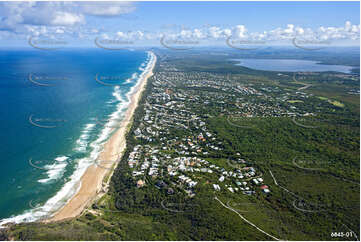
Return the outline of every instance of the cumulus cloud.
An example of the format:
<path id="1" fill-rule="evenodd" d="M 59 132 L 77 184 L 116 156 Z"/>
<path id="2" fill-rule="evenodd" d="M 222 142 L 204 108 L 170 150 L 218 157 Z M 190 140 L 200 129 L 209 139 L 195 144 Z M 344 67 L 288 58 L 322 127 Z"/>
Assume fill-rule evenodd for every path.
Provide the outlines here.
<path id="1" fill-rule="evenodd" d="M 132 3 L 122 2 L 42 2 L 0 2 L 0 24 L 0 31 L 9 31 L 21 33 L 27 30 L 26 26 L 62 26 L 73 27 L 79 25 L 85 25 L 87 16 L 89 15 L 113 17 L 132 12 L 135 8 Z"/>
<path id="2" fill-rule="evenodd" d="M 200 41 L 224 41 L 229 38 L 244 41 L 263 41 L 267 42 L 280 41 L 288 41 L 294 39 L 338 41 L 337 40 L 360 40 L 360 25 L 353 24 L 349 21 L 345 21 L 341 26 L 322 26 L 313 29 L 291 23 L 287 23 L 283 26 L 272 29 L 268 29 L 261 32 L 254 32 L 241 23 L 233 26 L 221 26 L 211 25 L 188 28 L 177 25 L 167 25 L 165 29 L 147 31 L 143 29 L 134 29 L 130 31 L 119 29 L 108 30 L 101 26 L 88 22 L 92 19 L 101 18 L 112 18 L 133 12 L 135 9 L 134 3 L 122 2 L 0 2 L 0 38 L 25 38 L 29 36 L 43 36 L 51 38 L 58 36 L 85 39 L 83 38 L 92 39 L 99 36 L 108 38 L 132 40 L 153 40 L 157 41 L 165 37 L 168 39 L 188 39 Z M 98 23 L 103 22 L 98 19 Z"/>
<path id="3" fill-rule="evenodd" d="M 53 18 L 50 22 L 51 25 L 60 26 L 72 26 L 76 24 L 83 24 L 85 23 L 84 16 L 80 14 L 75 14 L 67 12 L 56 12 Z"/>
<path id="4" fill-rule="evenodd" d="M 231 38 L 235 40 L 254 41 L 266 41 L 270 42 L 275 41 L 288 41 L 295 38 L 307 40 L 348 40 L 358 40 L 360 35 L 360 25 L 353 25 L 350 21 L 346 21 L 344 26 L 336 27 L 328 27 L 322 26 L 317 29 L 306 28 L 292 24 L 287 24 L 283 27 L 279 27 L 274 29 L 264 31 L 260 33 L 256 32 L 250 32 L 245 25 L 237 25 L 230 27 L 208 26 L 201 28 L 197 28 L 184 30 L 179 30 L 178 32 L 168 33 L 164 34 L 170 39 L 179 38 L 179 39 L 186 38 L 190 38 L 198 40 L 217 40 Z"/>
<path id="5" fill-rule="evenodd" d="M 79 4 L 83 13 L 86 14 L 98 16 L 102 16 L 109 17 L 116 16 L 133 12 L 135 10 L 135 6 L 131 3 L 127 2 L 100 2 L 102 3 L 96 2 L 80 2 Z"/>
<path id="6" fill-rule="evenodd" d="M 84 17 L 82 14 L 78 14 L 72 11 L 73 7 L 70 3 L 58 2 L 4 2 L 0 4 L 0 11 L 3 17 L 0 22 L 0 26 L 7 26 L 14 30 L 23 25 L 40 25 L 49 26 L 72 25 L 80 23 L 84 23 Z"/>
<path id="7" fill-rule="evenodd" d="M 235 26 L 235 27 L 233 31 L 233 36 L 231 37 L 241 38 L 245 38 L 246 36 L 247 30 L 245 26 L 243 25 L 239 25 Z"/>

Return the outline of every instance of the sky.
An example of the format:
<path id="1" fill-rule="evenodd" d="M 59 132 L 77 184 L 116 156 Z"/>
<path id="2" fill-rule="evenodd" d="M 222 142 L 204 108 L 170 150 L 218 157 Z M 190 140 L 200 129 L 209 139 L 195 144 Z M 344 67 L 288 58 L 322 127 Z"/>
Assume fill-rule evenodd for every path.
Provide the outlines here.
<path id="1" fill-rule="evenodd" d="M 106 46 L 135 45 L 154 45 L 165 44 L 170 46 L 191 45 L 220 45 L 224 44 L 241 46 L 261 44 L 280 45 L 294 43 L 301 45 L 359 45 L 360 39 L 360 2 L 355 2 L 0 2 L 0 46 L 21 46 L 29 45 L 29 41 L 35 45 L 59 45 L 64 44 L 78 46 L 78 45 L 91 46 L 97 41 L 98 45 Z"/>

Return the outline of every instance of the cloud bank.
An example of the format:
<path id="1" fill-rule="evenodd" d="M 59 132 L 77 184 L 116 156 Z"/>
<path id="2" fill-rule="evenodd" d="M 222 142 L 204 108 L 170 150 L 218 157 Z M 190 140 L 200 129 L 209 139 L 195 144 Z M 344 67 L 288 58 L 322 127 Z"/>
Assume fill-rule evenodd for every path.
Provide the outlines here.
<path id="1" fill-rule="evenodd" d="M 99 37 L 106 39 L 119 39 L 133 41 L 159 40 L 166 37 L 167 39 L 174 40 L 213 41 L 223 41 L 228 39 L 244 41 L 262 41 L 269 42 L 298 39 L 313 41 L 360 40 L 360 26 L 347 21 L 341 26 L 321 26 L 316 29 L 306 28 L 289 23 L 274 29 L 268 30 L 261 32 L 253 32 L 247 29 L 246 25 L 240 24 L 233 26 L 204 26 L 196 28 L 186 28 L 183 26 L 169 25 L 165 28 L 161 28 L 158 30 L 149 31 L 142 29 L 127 30 L 119 29 L 108 31 L 102 26 L 94 26 L 89 20 L 92 18 L 114 18 L 132 13 L 137 9 L 133 3 L 123 2 L 0 2 L 0 39 L 26 39 L 30 37 L 59 38 L 92 39 Z"/>

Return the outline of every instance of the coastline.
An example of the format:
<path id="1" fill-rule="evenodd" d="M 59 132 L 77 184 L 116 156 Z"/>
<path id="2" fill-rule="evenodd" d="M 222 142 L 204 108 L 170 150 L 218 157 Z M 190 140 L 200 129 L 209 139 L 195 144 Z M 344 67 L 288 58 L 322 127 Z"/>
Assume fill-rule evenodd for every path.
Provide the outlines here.
<path id="1" fill-rule="evenodd" d="M 103 149 L 98 158 L 99 162 L 88 167 L 80 180 L 80 187 L 76 193 L 69 199 L 66 204 L 53 214 L 51 218 L 43 221 L 45 222 L 52 222 L 78 217 L 91 202 L 105 194 L 107 191 L 107 187 L 110 179 L 116 166 L 117 161 L 119 161 L 123 152 L 125 151 L 126 145 L 126 135 L 129 123 L 132 121 L 134 112 L 137 107 L 142 94 L 148 80 L 153 74 L 153 70 L 157 60 L 154 53 L 150 52 L 152 56 L 150 65 L 148 70 L 146 70 L 130 94 L 130 102 L 125 114 L 124 118 L 121 122 L 119 129 L 115 131 L 105 144 Z M 104 187 L 104 180 L 109 174 L 109 178 Z"/>

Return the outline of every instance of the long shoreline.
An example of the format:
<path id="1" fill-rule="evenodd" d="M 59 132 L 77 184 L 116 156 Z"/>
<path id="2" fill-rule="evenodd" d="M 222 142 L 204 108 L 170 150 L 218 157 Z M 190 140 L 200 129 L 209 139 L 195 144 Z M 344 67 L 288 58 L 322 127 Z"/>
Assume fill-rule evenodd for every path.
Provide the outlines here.
<path id="1" fill-rule="evenodd" d="M 111 177 L 115 168 L 116 164 L 120 159 L 119 155 L 125 152 L 126 144 L 126 136 L 128 125 L 132 120 L 134 112 L 138 105 L 140 99 L 149 77 L 153 76 L 153 71 L 156 61 L 156 55 L 151 51 L 151 60 L 150 67 L 140 79 L 131 94 L 129 105 L 125 113 L 124 119 L 122 121 L 119 129 L 115 131 L 105 144 L 103 149 L 98 158 L 99 161 L 98 165 L 94 164 L 89 166 L 81 178 L 80 183 L 80 187 L 76 193 L 64 206 L 54 213 L 52 217 L 43 222 L 53 222 L 76 217 L 80 215 L 95 199 L 100 197 L 106 193 L 108 183 L 104 185 L 104 178 L 108 176 Z"/>

